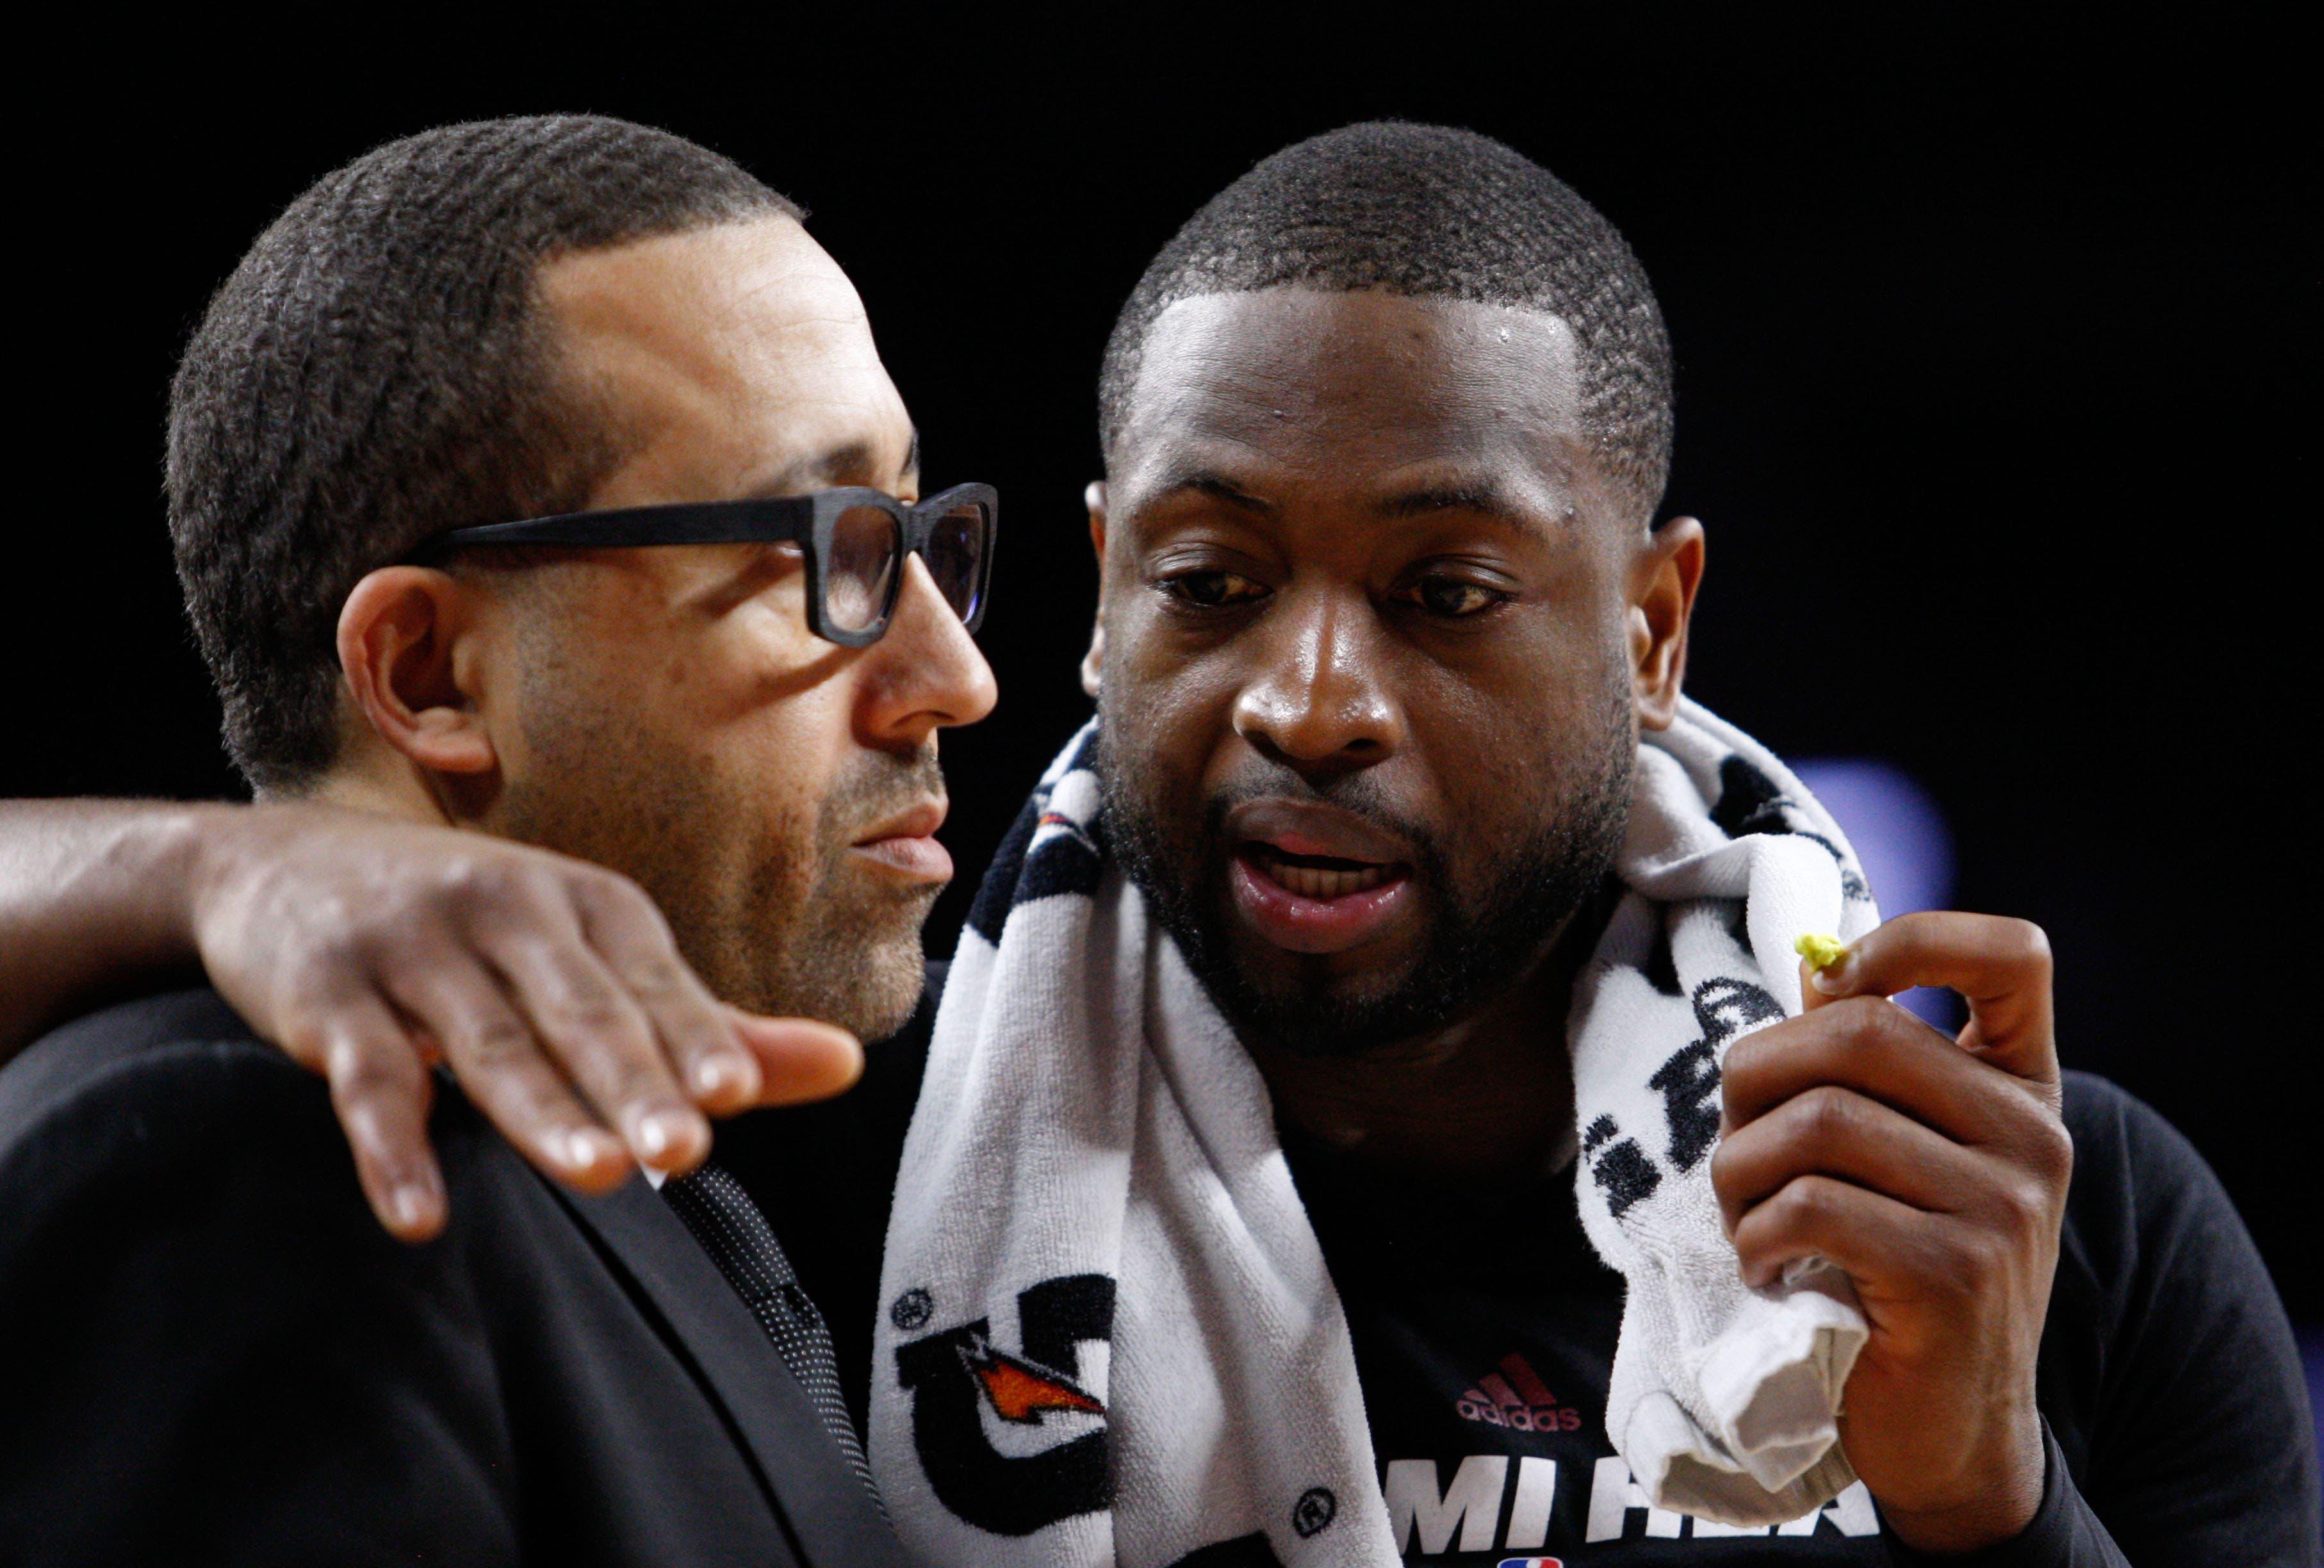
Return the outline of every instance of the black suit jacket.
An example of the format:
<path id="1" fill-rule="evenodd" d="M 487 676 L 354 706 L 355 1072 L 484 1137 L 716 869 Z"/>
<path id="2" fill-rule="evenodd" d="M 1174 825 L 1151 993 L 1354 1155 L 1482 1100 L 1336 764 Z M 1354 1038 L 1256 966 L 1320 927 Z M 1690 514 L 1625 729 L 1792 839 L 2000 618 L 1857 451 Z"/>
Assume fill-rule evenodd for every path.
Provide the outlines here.
<path id="1" fill-rule="evenodd" d="M 902 1554 L 747 1307 L 660 1197 L 639 1179 L 600 1199 L 577 1198 L 538 1176 L 454 1090 L 441 1089 L 432 1131 L 448 1181 L 453 1219 L 444 1237 L 418 1248 L 392 1241 L 367 1212 L 322 1084 L 255 1038 L 212 992 L 150 999 L 92 1016 L 47 1038 L 0 1072 L 0 1560 L 12 1563 L 262 1563 L 885 1564 Z"/>

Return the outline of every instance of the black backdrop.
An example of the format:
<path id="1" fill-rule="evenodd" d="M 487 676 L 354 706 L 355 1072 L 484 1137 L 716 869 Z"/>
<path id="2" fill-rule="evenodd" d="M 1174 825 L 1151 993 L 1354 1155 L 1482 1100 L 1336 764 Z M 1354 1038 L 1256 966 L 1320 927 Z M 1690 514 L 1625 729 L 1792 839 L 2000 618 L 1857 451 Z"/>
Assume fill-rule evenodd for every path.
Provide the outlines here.
<path id="1" fill-rule="evenodd" d="M 683 23 L 665 7 L 622 34 L 437 32 L 415 12 L 368 36 L 186 33 L 144 70 L 89 78 L 22 134 L 18 187 L 20 406 L 5 661 L 13 678 L 0 792 L 214 796 L 235 789 L 215 739 L 216 712 L 179 613 L 157 500 L 165 378 L 194 316 L 260 226 L 313 177 L 382 139 L 452 117 L 583 107 L 658 122 L 726 151 L 813 208 L 812 227 L 860 282 L 888 360 L 927 436 L 930 483 L 990 479 L 1005 493 L 1009 522 L 985 641 L 1005 693 L 996 719 L 948 742 L 956 854 L 977 868 L 1039 765 L 1085 712 L 1074 677 L 1093 585 L 1077 496 L 1095 468 L 1092 387 L 1103 333 L 1147 257 L 1202 199 L 1277 145 L 1350 119 L 1388 115 L 1471 124 L 1545 161 L 1624 228 L 1656 281 L 1680 356 L 1679 445 L 1670 505 L 1704 517 L 1712 542 L 1691 689 L 1787 753 L 1889 758 L 1928 784 L 1953 823 L 1959 904 L 2037 918 L 2056 944 L 2064 1056 L 2152 1099 L 2197 1139 L 2245 1208 L 2299 1318 L 2324 1319 L 2310 1212 L 2317 1028 L 2304 1002 L 2307 776 L 2285 752 L 2294 723 L 2284 624 L 2305 619 L 2293 550 L 2310 527 L 2293 367 L 2313 359 L 2312 272 L 2292 235 L 2313 183 L 2292 151 L 2290 43 L 2218 19 L 2175 28 L 1804 13 L 1746 30 L 1643 13 L 1614 28 L 1543 5 L 1523 25 L 1440 9 L 1339 10 L 1262 39 L 1247 25 L 1003 19 L 931 32 L 876 12 Z M 949 946 L 967 881 L 942 905 L 935 945 Z"/>

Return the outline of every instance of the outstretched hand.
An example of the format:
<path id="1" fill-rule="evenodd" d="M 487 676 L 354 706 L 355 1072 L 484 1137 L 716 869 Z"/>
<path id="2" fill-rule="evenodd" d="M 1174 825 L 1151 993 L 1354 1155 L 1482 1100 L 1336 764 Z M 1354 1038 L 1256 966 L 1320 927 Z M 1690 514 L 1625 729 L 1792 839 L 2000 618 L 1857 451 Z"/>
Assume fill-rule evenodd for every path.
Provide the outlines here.
<path id="1" fill-rule="evenodd" d="M 1914 1547 L 1954 1552 L 2007 1540 L 2029 1523 L 2043 1491 L 2045 1460 L 2034 1384 L 2071 1167 L 2052 1024 L 2050 952 L 2042 930 L 2023 921 L 1960 912 L 1908 914 L 1878 927 L 1823 971 L 1802 967 L 1806 1011 L 1737 1041 L 1721 1067 L 1726 1119 L 1711 1176 L 1748 1283 L 1770 1286 L 1791 1260 L 1813 1256 L 1834 1261 L 1852 1277 L 1871 1332 L 1843 1393 L 1842 1446 L 1895 1530 Z M 1923 983 L 1953 988 L 1968 1001 L 1970 1020 L 1956 1041 L 1886 999 Z"/>
<path id="2" fill-rule="evenodd" d="M 435 1236 L 447 1219 L 444 1184 L 427 1137 L 431 1065 L 446 1061 L 471 1099 L 543 1173 L 587 1193 L 615 1186 L 637 1162 L 672 1174 L 693 1168 L 709 1151 L 708 1115 L 825 1098 L 853 1084 L 862 1065 L 855 1038 L 828 1024 L 755 1016 L 718 1002 L 681 959 L 661 914 L 633 882 L 610 871 L 542 850 L 467 832 L 409 824 L 330 807 L 284 804 L 235 811 L 205 845 L 192 895 L 195 938 L 213 983 L 255 1029 L 327 1079 L 367 1199 L 390 1232 L 410 1241 Z"/>

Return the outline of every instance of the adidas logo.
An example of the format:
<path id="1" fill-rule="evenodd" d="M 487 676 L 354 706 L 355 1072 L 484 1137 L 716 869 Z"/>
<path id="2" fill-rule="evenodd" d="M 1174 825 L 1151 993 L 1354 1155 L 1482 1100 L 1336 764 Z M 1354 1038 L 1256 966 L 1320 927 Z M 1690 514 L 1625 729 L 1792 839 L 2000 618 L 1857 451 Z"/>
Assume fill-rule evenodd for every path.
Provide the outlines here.
<path id="1" fill-rule="evenodd" d="M 1457 1398 L 1455 1410 L 1462 1418 L 1518 1431 L 1572 1432 L 1581 1428 L 1580 1412 L 1559 1404 L 1553 1394 L 1521 1355 L 1512 1353 L 1503 1358 L 1497 1371 L 1488 1375 Z"/>

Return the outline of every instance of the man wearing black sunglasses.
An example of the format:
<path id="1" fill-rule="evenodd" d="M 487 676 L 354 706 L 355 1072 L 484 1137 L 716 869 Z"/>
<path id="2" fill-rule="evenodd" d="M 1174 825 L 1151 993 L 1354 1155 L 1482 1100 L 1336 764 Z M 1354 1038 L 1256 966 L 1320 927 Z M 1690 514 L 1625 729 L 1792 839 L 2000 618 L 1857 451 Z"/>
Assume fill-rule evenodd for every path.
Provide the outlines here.
<path id="1" fill-rule="evenodd" d="M 613 121 L 558 117 L 455 126 L 384 147 L 322 180 L 269 228 L 217 294 L 187 351 L 171 400 L 170 521 L 191 617 L 226 703 L 229 747 L 264 799 L 298 802 L 337 864 L 430 834 L 447 853 L 426 901 L 438 914 L 499 909 L 489 955 L 422 913 L 370 947 L 345 924 L 341 960 L 385 983 L 295 1034 L 361 1151 L 359 1192 L 320 1085 L 256 1039 L 233 1008 L 272 1018 L 303 992 L 290 971 L 96 1012 L 48 1037 L 0 1075 L 0 1338 L 14 1353 L 0 1417 L 0 1558 L 14 1563 L 343 1561 L 869 1563 L 893 1561 L 825 1318 L 735 1175 L 702 1165 L 712 1111 L 827 1096 L 861 1072 L 860 1047 L 903 1026 L 925 991 L 919 928 L 953 867 L 934 835 L 946 811 L 936 734 L 990 710 L 992 678 L 972 640 L 988 581 L 998 501 L 974 484 L 919 501 L 917 439 L 850 284 L 783 199 L 732 163 L 676 137 Z M 188 851 L 246 812 L 88 807 L 75 827 L 108 840 L 113 911 L 68 940 L 113 962 L 173 940 L 153 890 L 193 868 Z M 207 909 L 283 954 L 333 923 L 293 897 L 295 854 L 272 876 L 212 882 Z M 457 1094 L 437 1096 L 418 1061 L 383 1067 L 378 1046 L 413 1038 L 479 1084 L 482 1107 L 573 1191 L 542 1182 Z M 0 940 L 0 990 L 42 1009 L 55 978 L 29 945 Z M 570 1044 L 622 1042 L 558 1069 L 529 1058 L 534 1024 Z M 442 1167 L 395 1150 L 432 1134 Z M 749 1118 L 724 1156 L 748 1163 Z"/>

